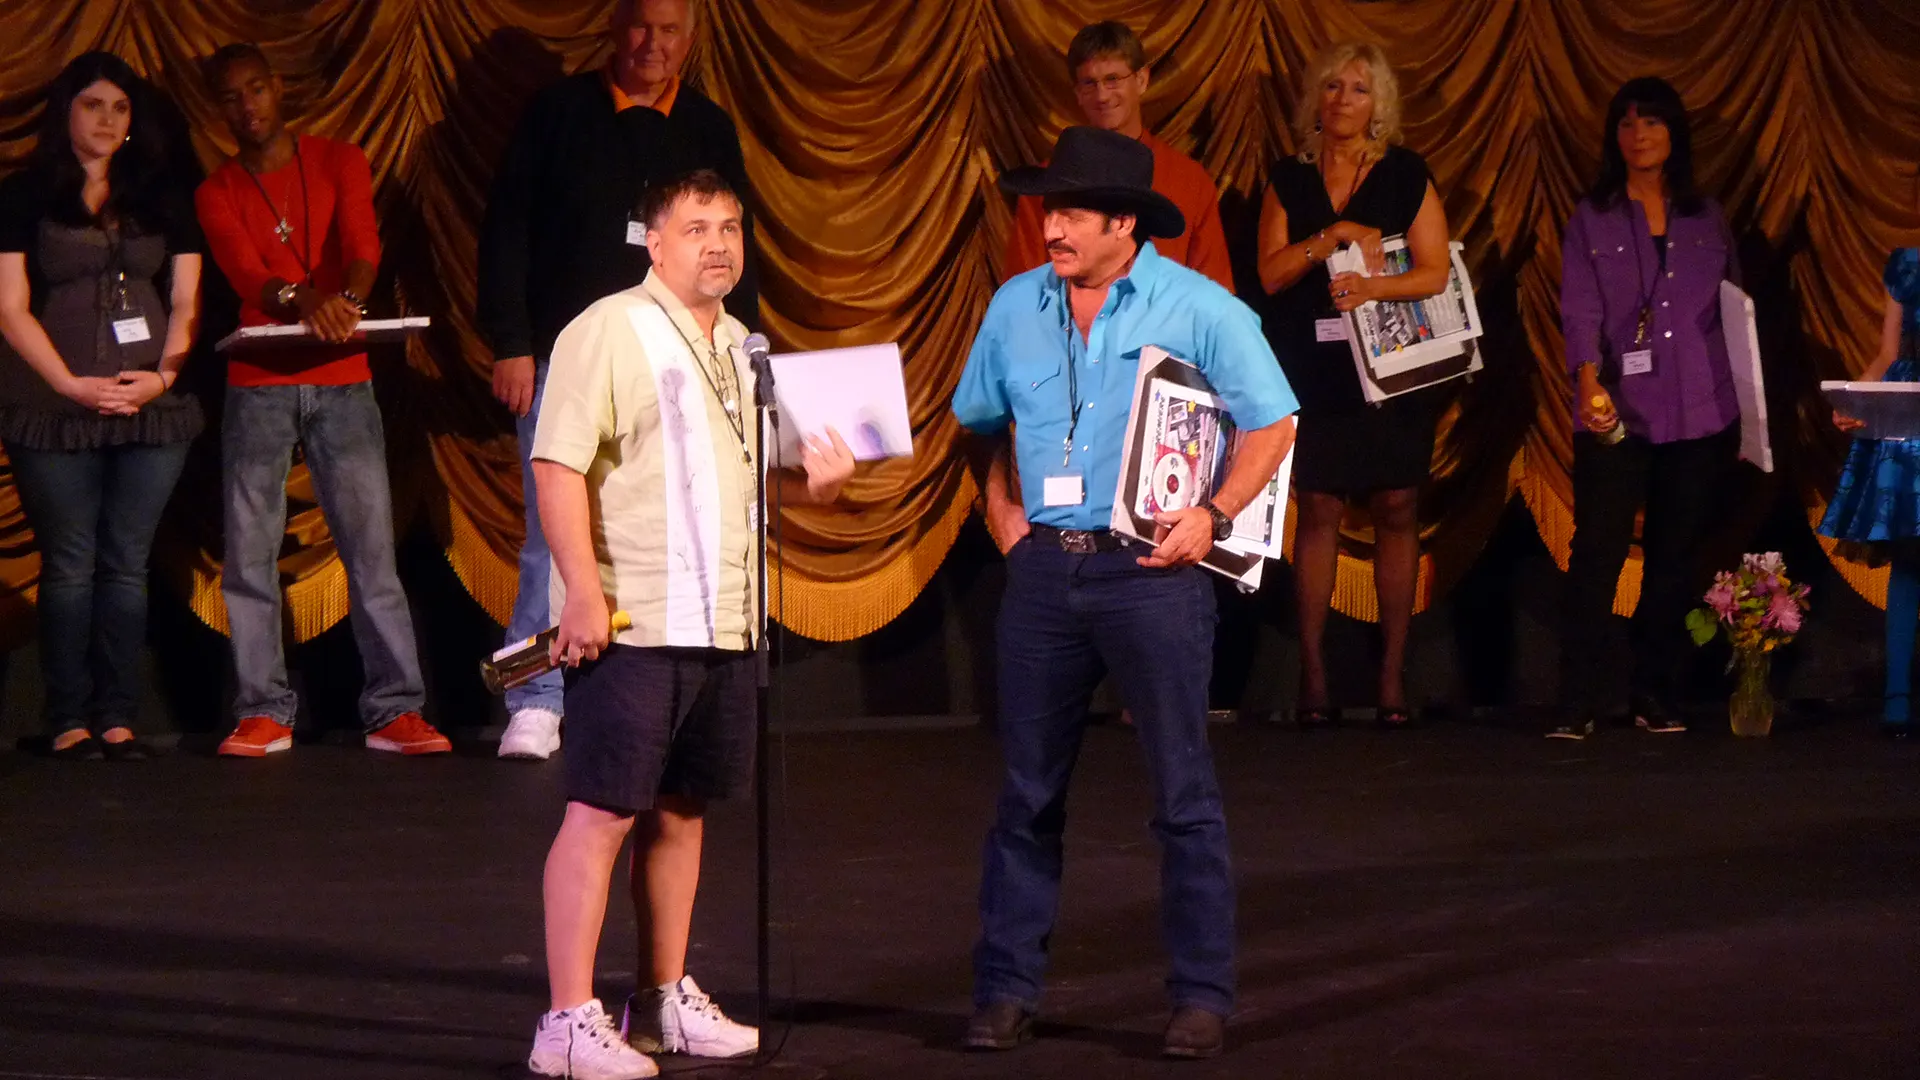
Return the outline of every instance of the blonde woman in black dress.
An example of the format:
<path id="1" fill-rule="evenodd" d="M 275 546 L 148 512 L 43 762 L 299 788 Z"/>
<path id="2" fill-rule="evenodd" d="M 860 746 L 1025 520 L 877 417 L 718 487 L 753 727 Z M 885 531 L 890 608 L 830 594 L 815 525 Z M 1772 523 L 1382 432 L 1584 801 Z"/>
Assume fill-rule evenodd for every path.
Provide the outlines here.
<path id="1" fill-rule="evenodd" d="M 1328 723 L 1333 717 L 1322 644 L 1335 580 L 1341 520 L 1349 500 L 1366 506 L 1375 530 L 1374 574 L 1383 644 L 1378 683 L 1379 718 L 1390 727 L 1411 719 L 1404 681 L 1405 648 L 1414 601 L 1419 555 L 1418 494 L 1430 471 L 1436 423 L 1446 400 L 1444 390 L 1428 389 L 1394 397 L 1377 406 L 1365 405 L 1348 344 L 1339 331 L 1339 316 L 1370 300 L 1412 300 L 1442 291 L 1449 275 L 1449 229 L 1439 195 L 1421 156 L 1400 146 L 1400 101 L 1397 82 L 1382 52 L 1371 44 L 1345 43 L 1322 53 L 1310 71 L 1296 115 L 1300 153 L 1274 163 L 1264 195 L 1259 230 L 1259 273 L 1270 300 L 1265 321 L 1277 355 L 1302 404 L 1293 478 L 1298 510 L 1294 554 L 1302 665 L 1298 718 L 1305 727 Z M 1393 276 L 1330 275 L 1325 260 L 1343 245 L 1355 245 L 1376 273 L 1381 267 L 1383 238 L 1405 236 L 1412 268 Z"/>

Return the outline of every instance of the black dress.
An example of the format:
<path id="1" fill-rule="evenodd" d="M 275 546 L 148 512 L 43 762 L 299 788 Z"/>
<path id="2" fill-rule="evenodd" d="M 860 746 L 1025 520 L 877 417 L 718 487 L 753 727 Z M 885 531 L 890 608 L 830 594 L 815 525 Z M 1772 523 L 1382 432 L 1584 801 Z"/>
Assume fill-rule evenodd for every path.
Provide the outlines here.
<path id="1" fill-rule="evenodd" d="M 1366 405 L 1347 341 L 1317 342 L 1315 321 L 1338 317 L 1329 292 L 1330 272 L 1319 262 L 1296 284 L 1269 297 L 1263 325 L 1300 404 L 1293 480 L 1299 489 L 1357 497 L 1374 491 L 1418 487 L 1430 476 L 1435 430 L 1450 393 L 1444 385 L 1398 395 L 1376 405 Z M 1298 243 L 1344 219 L 1379 230 L 1384 238 L 1407 233 L 1423 202 L 1431 175 L 1418 153 L 1391 146 L 1365 177 L 1341 213 L 1335 213 L 1318 166 L 1288 156 L 1270 169 L 1270 183 L 1288 221 L 1288 244 Z"/>

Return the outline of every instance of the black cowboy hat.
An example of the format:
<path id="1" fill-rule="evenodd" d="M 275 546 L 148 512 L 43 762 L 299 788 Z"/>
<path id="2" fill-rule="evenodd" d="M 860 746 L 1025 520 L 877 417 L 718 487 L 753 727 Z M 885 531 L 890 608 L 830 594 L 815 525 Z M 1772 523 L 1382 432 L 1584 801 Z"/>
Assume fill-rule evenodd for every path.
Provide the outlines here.
<path id="1" fill-rule="evenodd" d="M 1108 214 L 1128 214 L 1136 216 L 1135 232 L 1144 237 L 1176 238 L 1187 229 L 1183 214 L 1173 202 L 1152 189 L 1154 153 L 1140 141 L 1118 133 L 1088 126 L 1072 126 L 1062 132 L 1046 167 L 1028 166 L 1008 170 L 998 182 L 1004 191 L 1017 195 L 1070 197 L 1073 204 Z"/>

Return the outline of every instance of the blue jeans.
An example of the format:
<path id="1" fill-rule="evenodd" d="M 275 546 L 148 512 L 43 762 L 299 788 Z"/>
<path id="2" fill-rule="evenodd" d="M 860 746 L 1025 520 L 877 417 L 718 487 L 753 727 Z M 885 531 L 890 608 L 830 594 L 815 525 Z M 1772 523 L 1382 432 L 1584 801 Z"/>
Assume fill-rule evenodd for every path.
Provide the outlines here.
<path id="1" fill-rule="evenodd" d="M 534 399 L 528 414 L 516 421 L 522 475 L 525 524 L 525 539 L 519 555 L 517 592 L 513 612 L 505 636 L 509 645 L 547 630 L 552 624 L 549 591 L 551 569 L 550 554 L 539 519 L 532 465 L 532 455 L 537 420 L 544 391 L 548 365 L 543 362 L 536 365 Z M 509 714 L 528 708 L 539 708 L 563 715 L 564 684 L 562 671 L 557 668 L 505 693 L 505 705 Z"/>
<path id="2" fill-rule="evenodd" d="M 80 451 L 49 451 L 9 447 L 17 488 L 42 556 L 38 592 L 39 647 L 45 694 L 44 719 L 50 734 L 86 727 L 96 732 L 134 724 L 140 696 L 140 653 L 147 629 L 148 563 L 159 520 L 185 464 L 189 443 L 164 445 L 127 445 Z"/>
<path id="3" fill-rule="evenodd" d="M 221 585 L 229 614 L 238 688 L 234 705 L 234 717 L 265 716 L 292 726 L 298 703 L 287 679 L 282 630 L 282 596 L 278 560 L 286 525 L 286 485 L 295 444 L 303 446 L 318 500 L 348 575 L 351 625 L 366 676 L 358 707 L 366 730 L 373 731 L 405 712 L 420 712 L 425 699 L 410 610 L 396 571 L 394 532 L 382 420 L 370 382 L 345 385 L 228 387 L 223 424 L 223 481 L 226 551 Z"/>
<path id="4" fill-rule="evenodd" d="M 1221 798 L 1207 737 L 1207 698 L 1216 616 L 1213 591 L 1202 570 L 1152 571 L 1134 563 L 1144 549 L 1086 555 L 1071 555 L 1026 538 L 1008 554 L 1007 585 L 998 621 L 999 731 L 1007 769 L 994 823 L 985 842 L 980 900 L 982 932 L 974 953 L 975 1003 L 982 1007 L 1003 999 L 1036 1008 L 1058 903 L 1067 789 L 1081 744 L 1090 697 L 1105 673 L 1111 670 L 1145 752 L 1155 810 L 1149 826 L 1161 846 L 1161 922 L 1171 966 L 1166 986 L 1174 1006 L 1194 1006 L 1226 1016 L 1234 996 L 1235 889 Z"/>

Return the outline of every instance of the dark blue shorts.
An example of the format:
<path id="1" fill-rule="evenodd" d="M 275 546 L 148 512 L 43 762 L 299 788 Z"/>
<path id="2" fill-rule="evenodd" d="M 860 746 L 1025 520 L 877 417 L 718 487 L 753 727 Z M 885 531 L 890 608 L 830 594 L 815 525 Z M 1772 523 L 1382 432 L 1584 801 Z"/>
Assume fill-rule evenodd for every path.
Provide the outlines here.
<path id="1" fill-rule="evenodd" d="M 646 648 L 612 644 L 597 659 L 567 673 L 564 704 L 566 785 L 568 799 L 618 813 L 633 813 L 652 808 L 659 794 L 708 800 L 740 797 L 750 789 L 755 751 L 755 662 L 753 653 L 718 649 Z"/>

